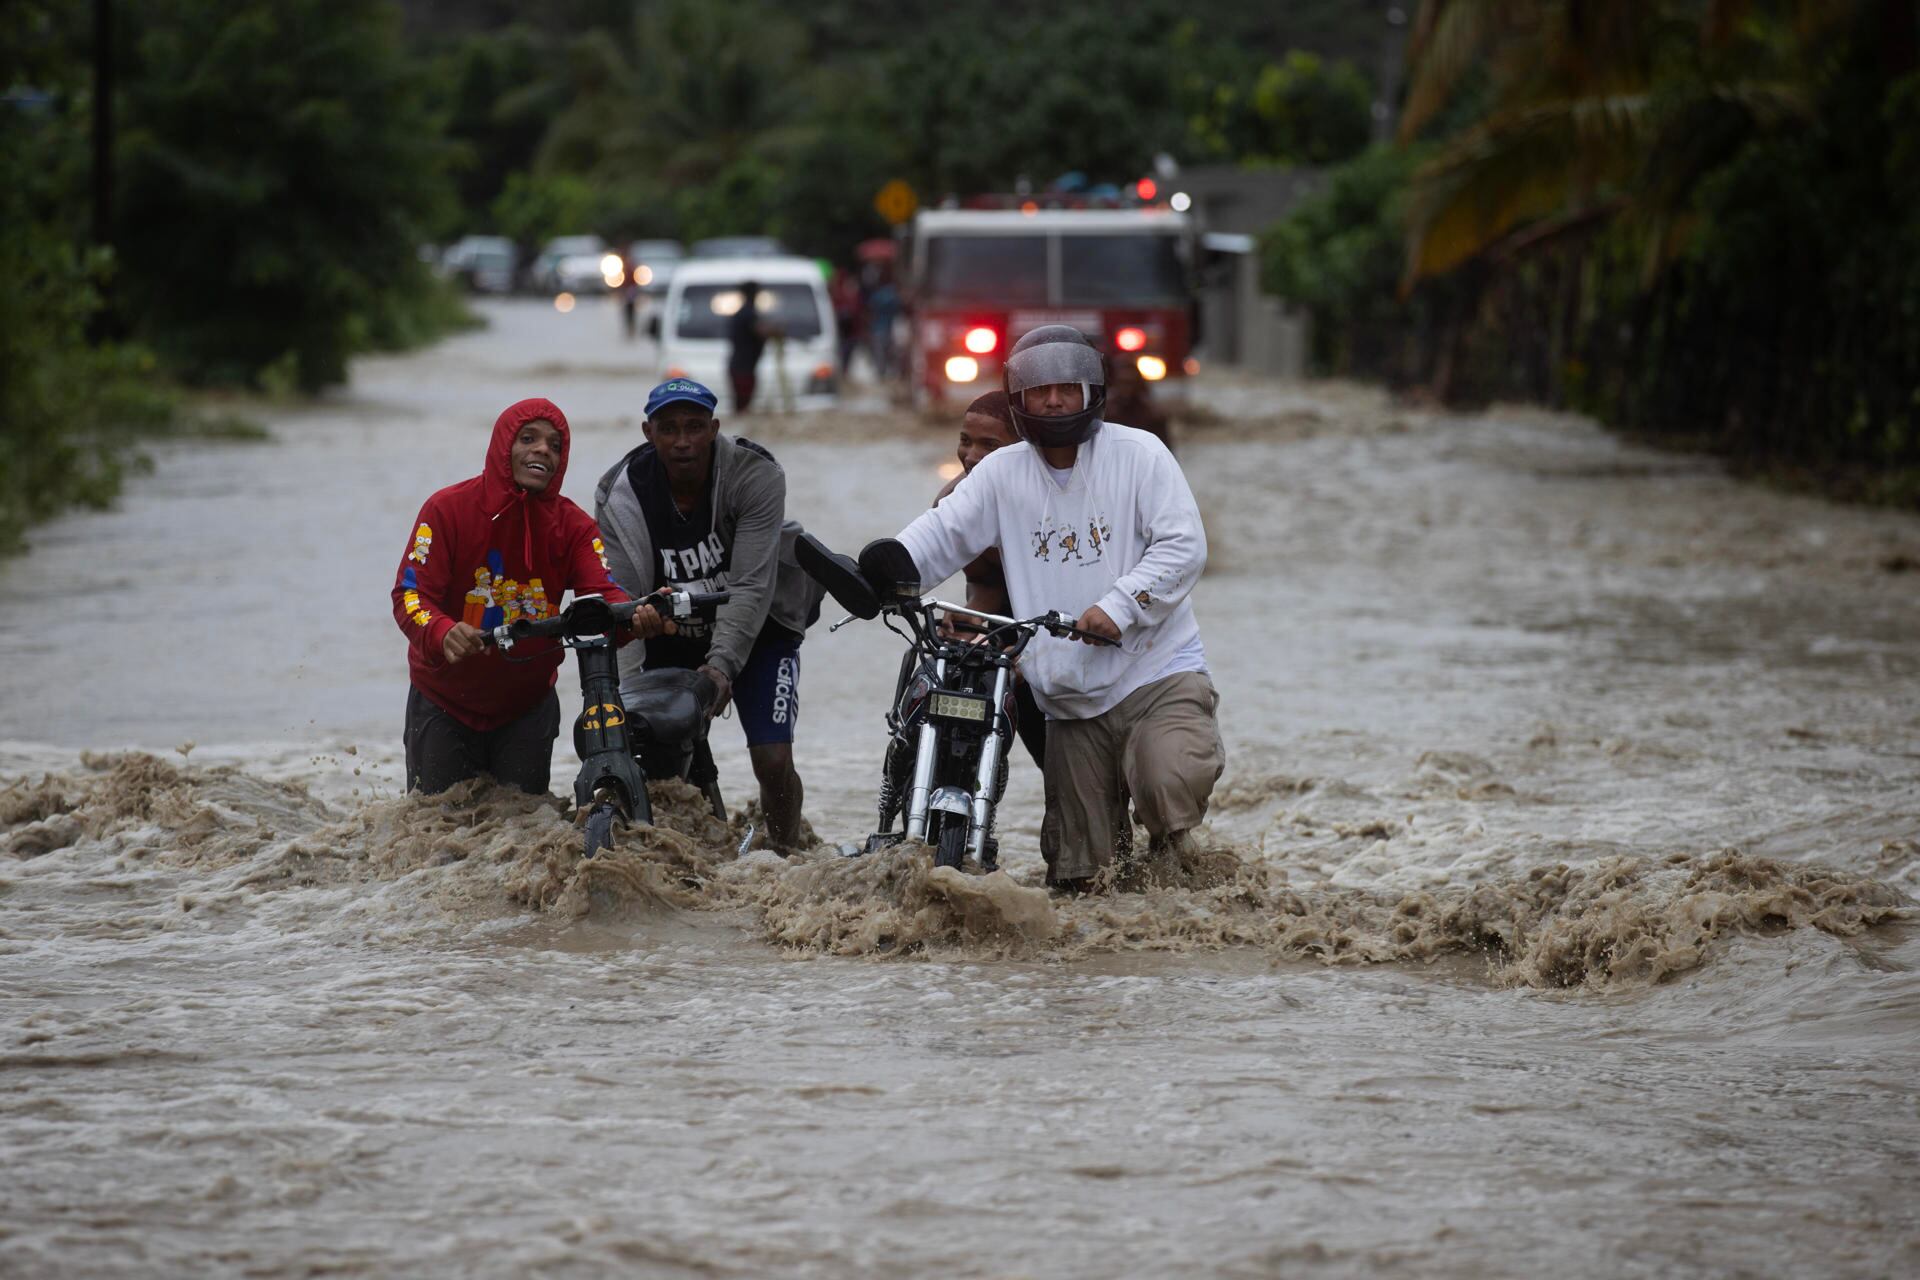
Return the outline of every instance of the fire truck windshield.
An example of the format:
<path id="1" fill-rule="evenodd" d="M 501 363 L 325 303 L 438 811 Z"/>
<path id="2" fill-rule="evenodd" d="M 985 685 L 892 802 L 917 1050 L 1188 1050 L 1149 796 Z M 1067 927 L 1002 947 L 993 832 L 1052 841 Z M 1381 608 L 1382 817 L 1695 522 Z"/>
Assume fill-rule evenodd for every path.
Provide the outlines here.
<path id="1" fill-rule="evenodd" d="M 925 295 L 941 304 L 980 304 L 999 307 L 1062 305 L 1181 305 L 1186 297 L 1186 280 L 1177 237 L 1165 234 L 1077 234 L 991 235 L 946 234 L 928 238 Z M 1049 249 L 1058 261 L 1058 296 L 1048 296 Z"/>
<path id="2" fill-rule="evenodd" d="M 1155 302 L 1181 303 L 1185 296 L 1185 279 L 1176 237 L 1168 235 L 1066 235 L 1059 237 L 1061 260 L 1061 304 L 1139 304 Z"/>
<path id="3" fill-rule="evenodd" d="M 932 238 L 927 245 L 926 283 L 929 296 L 944 302 L 976 302 L 993 305 L 1044 305 L 1047 301 L 1046 237 L 1039 235 L 942 236 Z"/>

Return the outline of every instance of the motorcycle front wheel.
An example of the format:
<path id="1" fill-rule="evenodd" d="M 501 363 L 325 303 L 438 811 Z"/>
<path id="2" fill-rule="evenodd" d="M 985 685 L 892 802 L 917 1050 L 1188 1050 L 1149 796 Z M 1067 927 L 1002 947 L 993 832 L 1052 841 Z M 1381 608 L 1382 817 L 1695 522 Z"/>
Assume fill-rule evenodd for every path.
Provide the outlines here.
<path id="1" fill-rule="evenodd" d="M 948 814 L 941 823 L 937 839 L 935 866 L 962 869 L 966 854 L 968 822 L 958 816 Z"/>

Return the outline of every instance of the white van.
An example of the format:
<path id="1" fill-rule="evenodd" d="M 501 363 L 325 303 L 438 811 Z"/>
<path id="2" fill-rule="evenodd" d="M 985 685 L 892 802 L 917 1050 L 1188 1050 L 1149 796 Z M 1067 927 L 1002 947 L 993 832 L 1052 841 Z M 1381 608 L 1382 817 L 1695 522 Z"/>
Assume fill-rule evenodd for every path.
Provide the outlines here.
<path id="1" fill-rule="evenodd" d="M 774 412 L 787 405 L 807 409 L 828 407 L 836 402 L 838 389 L 836 321 L 819 267 L 811 260 L 791 256 L 717 259 L 687 258 L 676 267 L 659 317 L 660 377 L 687 376 L 710 387 L 720 398 L 723 417 L 732 410 L 729 327 L 743 300 L 739 286 L 750 280 L 759 286 L 756 303 L 761 319 L 784 335 L 767 342 L 758 364 L 753 409 Z"/>

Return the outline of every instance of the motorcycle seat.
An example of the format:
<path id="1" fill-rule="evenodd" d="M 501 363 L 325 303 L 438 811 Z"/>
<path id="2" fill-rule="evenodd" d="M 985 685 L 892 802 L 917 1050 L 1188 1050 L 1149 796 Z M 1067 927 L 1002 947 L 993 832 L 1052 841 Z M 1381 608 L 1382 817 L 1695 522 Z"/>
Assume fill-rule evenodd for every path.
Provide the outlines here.
<path id="1" fill-rule="evenodd" d="M 693 669 L 665 668 L 641 672 L 635 689 L 624 697 L 629 723 L 641 739 L 661 743 L 678 743 L 691 739 L 704 727 L 706 711 L 716 697 L 716 688 L 708 677 Z"/>

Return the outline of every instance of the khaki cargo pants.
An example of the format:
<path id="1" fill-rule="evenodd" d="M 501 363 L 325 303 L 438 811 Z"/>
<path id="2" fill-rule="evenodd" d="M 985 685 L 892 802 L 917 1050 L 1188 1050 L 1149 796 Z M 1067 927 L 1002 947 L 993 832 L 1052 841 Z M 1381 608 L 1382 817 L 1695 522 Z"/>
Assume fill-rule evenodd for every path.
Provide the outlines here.
<path id="1" fill-rule="evenodd" d="M 1216 720 L 1218 695 L 1206 673 L 1188 672 L 1169 676 L 1140 688 L 1103 715 L 1083 720 L 1049 719 L 1044 766 L 1045 812 L 1040 839 L 1049 883 L 1091 876 L 1112 863 L 1120 833 L 1130 833 L 1125 810 L 1129 796 L 1143 825 L 1154 838 L 1192 829 L 1204 818 L 1211 793 L 1224 768 L 1225 755 Z"/>

